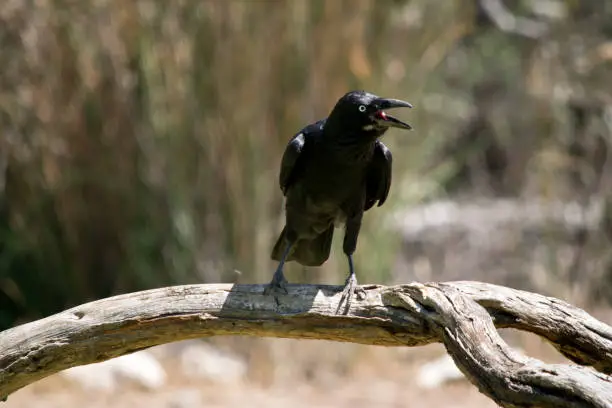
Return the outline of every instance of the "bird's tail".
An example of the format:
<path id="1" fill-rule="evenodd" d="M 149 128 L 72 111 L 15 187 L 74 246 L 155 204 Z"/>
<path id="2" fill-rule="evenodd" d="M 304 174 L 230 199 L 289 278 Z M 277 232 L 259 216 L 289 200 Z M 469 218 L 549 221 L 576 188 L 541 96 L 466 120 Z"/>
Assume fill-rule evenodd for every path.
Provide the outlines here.
<path id="1" fill-rule="evenodd" d="M 294 245 L 286 261 L 294 260 L 305 266 L 321 266 L 328 258 L 330 253 L 333 235 L 334 226 L 332 224 L 329 228 L 315 238 L 307 240 L 303 239 L 298 240 Z M 275 244 L 271 254 L 271 258 L 277 261 L 281 260 L 286 243 L 285 237 L 286 235 L 286 226 L 282 231 Z"/>

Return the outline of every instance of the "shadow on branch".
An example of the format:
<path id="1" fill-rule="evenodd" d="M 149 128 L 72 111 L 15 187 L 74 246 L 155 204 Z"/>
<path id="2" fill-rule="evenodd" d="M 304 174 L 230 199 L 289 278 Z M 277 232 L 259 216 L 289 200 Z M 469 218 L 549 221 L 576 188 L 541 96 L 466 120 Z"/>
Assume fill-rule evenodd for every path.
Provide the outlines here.
<path id="1" fill-rule="evenodd" d="M 612 329 L 580 309 L 554 298 L 485 283 L 464 281 L 443 283 L 412 284 L 389 287 L 365 285 L 366 299 L 355 299 L 346 315 L 335 315 L 340 295 L 338 287 L 321 285 L 289 285 L 289 293 L 278 298 L 262 295 L 264 285 L 193 285 L 168 287 L 122 295 L 96 301 L 0 333 L 0 395 L 5 397 L 19 389 L 49 375 L 70 367 L 102 361 L 156 345 L 187 339 L 219 335 L 241 335 L 309 339 L 321 339 L 383 346 L 419 346 L 435 342 L 442 342 L 459 368 L 480 391 L 502 406 L 577 407 L 612 407 Z M 534 333 L 546 339 L 563 354 L 578 365 L 546 364 L 513 351 L 499 336 L 495 327 L 520 329 Z"/>

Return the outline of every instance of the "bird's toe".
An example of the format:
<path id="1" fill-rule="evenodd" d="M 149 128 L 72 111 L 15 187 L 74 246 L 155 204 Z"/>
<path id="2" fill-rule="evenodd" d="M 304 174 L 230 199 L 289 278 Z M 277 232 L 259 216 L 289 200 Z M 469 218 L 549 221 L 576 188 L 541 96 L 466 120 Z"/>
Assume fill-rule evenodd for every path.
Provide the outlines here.
<path id="1" fill-rule="evenodd" d="M 286 282 L 270 282 L 265 288 L 263 292 L 264 295 L 284 295 L 288 294 L 288 291 L 286 286 Z"/>
<path id="2" fill-rule="evenodd" d="M 347 278 L 342 294 L 335 314 L 339 314 L 343 304 L 344 304 L 344 314 L 347 314 L 350 308 L 352 301 L 353 295 L 356 295 L 359 300 L 365 299 L 365 290 L 359 286 L 356 279 L 354 275 L 352 275 Z"/>
<path id="3" fill-rule="evenodd" d="M 271 281 L 264 290 L 263 295 L 285 295 L 288 293 L 287 286 L 288 283 L 282 272 L 282 271 L 277 270 L 273 276 Z"/>

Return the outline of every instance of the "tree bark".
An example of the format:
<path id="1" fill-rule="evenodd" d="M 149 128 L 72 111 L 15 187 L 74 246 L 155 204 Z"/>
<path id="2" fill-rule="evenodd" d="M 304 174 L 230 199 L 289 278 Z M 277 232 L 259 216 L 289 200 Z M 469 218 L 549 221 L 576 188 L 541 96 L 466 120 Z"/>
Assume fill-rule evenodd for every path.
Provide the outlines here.
<path id="1" fill-rule="evenodd" d="M 219 335 L 239 335 L 330 340 L 388 346 L 418 346 L 441 341 L 460 369 L 478 389 L 503 407 L 612 407 L 612 328 L 579 309 L 555 298 L 484 283 L 463 281 L 443 283 L 412 284 L 389 287 L 365 285 L 366 298 L 354 299 L 346 315 L 335 314 L 340 295 L 339 287 L 319 285 L 289 285 L 289 293 L 277 298 L 262 295 L 264 285 L 233 285 L 227 284 L 175 286 L 122 295 L 87 303 L 46 318 L 0 332 L 0 396 L 6 396 L 29 384 L 66 368 L 101 361 L 160 344 L 186 339 Z M 577 364 L 546 364 L 515 352 L 499 336 L 495 327 L 509 327 L 528 331 L 546 338 L 564 355 Z"/>

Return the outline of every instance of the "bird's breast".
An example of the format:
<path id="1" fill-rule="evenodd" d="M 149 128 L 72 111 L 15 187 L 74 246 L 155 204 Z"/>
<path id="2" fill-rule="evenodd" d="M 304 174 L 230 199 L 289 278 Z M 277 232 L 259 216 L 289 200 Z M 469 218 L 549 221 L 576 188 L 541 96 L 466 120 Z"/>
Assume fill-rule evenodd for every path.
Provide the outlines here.
<path id="1" fill-rule="evenodd" d="M 330 205 L 337 204 L 347 199 L 352 195 L 354 195 L 364 187 L 365 173 L 364 169 L 359 166 L 344 167 L 340 166 L 336 166 L 331 169 L 327 169 L 323 166 L 316 168 L 312 168 L 306 178 L 306 186 L 308 194 L 313 200 L 320 202 L 329 202 Z"/>

